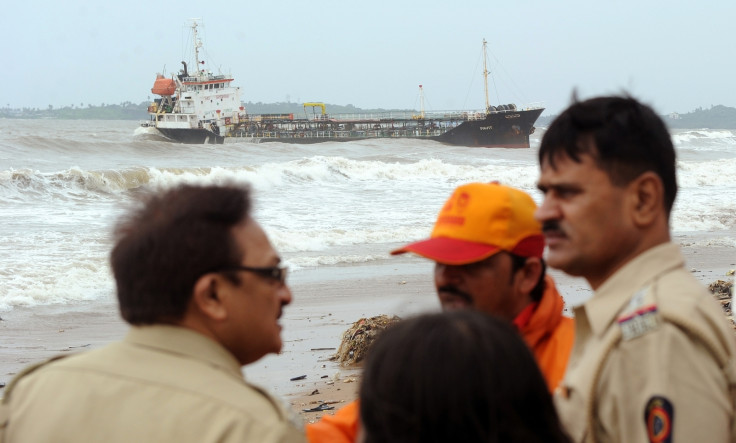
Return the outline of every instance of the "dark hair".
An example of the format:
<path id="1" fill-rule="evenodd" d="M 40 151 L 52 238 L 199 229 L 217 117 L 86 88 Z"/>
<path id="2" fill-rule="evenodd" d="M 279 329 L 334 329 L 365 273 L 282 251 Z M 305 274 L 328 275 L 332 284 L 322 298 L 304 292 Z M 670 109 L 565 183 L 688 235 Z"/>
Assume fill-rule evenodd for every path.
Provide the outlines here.
<path id="1" fill-rule="evenodd" d="M 626 185 L 646 171 L 654 171 L 663 182 L 666 214 L 670 214 L 677 192 L 676 172 L 676 155 L 670 135 L 662 119 L 649 107 L 628 96 L 623 97 L 612 96 L 594 98 L 580 102 L 573 96 L 573 104 L 553 121 L 543 136 L 538 154 L 540 166 L 545 159 L 554 169 L 556 157 L 563 154 L 576 162 L 580 162 L 580 154 L 591 154 L 599 168 L 607 173 L 612 183 L 618 186 Z"/>
<path id="2" fill-rule="evenodd" d="M 545 282 L 546 264 L 544 260 L 540 258 L 541 265 L 542 267 L 540 276 L 538 282 L 529 294 L 532 301 L 539 302 L 543 295 L 546 286 Z M 512 267 L 511 280 L 517 271 L 523 268 L 528 258 L 510 253 L 509 254 L 512 260 Z"/>
<path id="3" fill-rule="evenodd" d="M 545 382 L 528 347 L 509 323 L 471 309 L 434 314 L 428 314 L 399 322 L 386 329 L 372 345 L 365 362 L 360 390 L 360 414 L 367 443 L 402 442 L 569 442 L 561 427 Z"/>
<path id="4" fill-rule="evenodd" d="M 231 228 L 248 219 L 251 205 L 249 187 L 235 185 L 215 186 L 182 185 L 173 189 L 150 196 L 120 221 L 115 230 L 116 244 L 111 253 L 111 263 L 117 286 L 117 293 L 122 317 L 131 324 L 136 325 L 170 322 L 181 319 L 185 312 L 195 283 L 199 277 L 208 272 L 239 264 L 243 254 L 231 234 Z"/>

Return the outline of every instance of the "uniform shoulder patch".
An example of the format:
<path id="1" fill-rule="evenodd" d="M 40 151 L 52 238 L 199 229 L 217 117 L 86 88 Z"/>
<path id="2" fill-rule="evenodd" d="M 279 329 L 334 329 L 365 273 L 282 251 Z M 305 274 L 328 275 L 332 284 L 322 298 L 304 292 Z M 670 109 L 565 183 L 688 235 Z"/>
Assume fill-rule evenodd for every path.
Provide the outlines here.
<path id="1" fill-rule="evenodd" d="M 647 431 L 647 435 L 649 443 L 672 443 L 672 433 L 674 414 L 674 409 L 672 404 L 666 397 L 660 396 L 652 396 L 647 403 L 644 412 L 644 418 Z"/>
<path id="2" fill-rule="evenodd" d="M 651 298 L 649 287 L 639 290 L 632 298 L 622 312 L 618 315 L 617 322 L 621 330 L 623 340 L 629 340 L 643 335 L 652 330 L 656 329 L 660 323 L 657 306 Z"/>

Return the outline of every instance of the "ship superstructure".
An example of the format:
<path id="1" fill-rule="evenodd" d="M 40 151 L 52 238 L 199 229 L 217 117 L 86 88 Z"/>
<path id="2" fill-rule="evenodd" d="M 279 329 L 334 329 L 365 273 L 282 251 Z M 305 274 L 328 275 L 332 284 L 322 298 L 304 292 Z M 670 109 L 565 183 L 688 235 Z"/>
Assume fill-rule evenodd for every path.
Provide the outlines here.
<path id="1" fill-rule="evenodd" d="M 183 68 L 178 74 L 166 79 L 162 74 L 158 74 L 151 92 L 160 96 L 149 107 L 152 125 L 166 137 L 175 141 L 186 143 L 223 143 L 230 130 L 240 122 L 240 117 L 244 110 L 241 103 L 239 88 L 232 86 L 233 79 L 232 75 L 215 74 L 205 67 L 205 61 L 200 59 L 200 51 L 202 43 L 198 35 L 198 22 L 194 19 L 191 26 L 194 54 L 194 67 L 188 67 L 186 62 L 182 61 Z"/>

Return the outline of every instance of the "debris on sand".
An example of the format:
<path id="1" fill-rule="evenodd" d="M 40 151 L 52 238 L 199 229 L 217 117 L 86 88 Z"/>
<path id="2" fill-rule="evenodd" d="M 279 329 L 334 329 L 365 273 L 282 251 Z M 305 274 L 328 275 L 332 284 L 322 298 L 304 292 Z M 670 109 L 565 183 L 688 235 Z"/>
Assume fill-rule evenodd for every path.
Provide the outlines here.
<path id="1" fill-rule="evenodd" d="M 736 323 L 734 320 L 731 303 L 732 299 L 733 281 L 718 280 L 708 285 L 709 290 L 713 295 L 716 300 L 720 303 L 732 327 L 736 330 Z"/>
<path id="2" fill-rule="evenodd" d="M 317 406 L 312 408 L 301 410 L 304 412 L 318 412 L 330 410 L 334 410 L 335 408 L 334 406 L 330 406 L 330 405 L 326 403 L 322 403 Z"/>
<path id="3" fill-rule="evenodd" d="M 362 318 L 354 323 L 349 329 L 344 332 L 341 344 L 337 352 L 330 360 L 339 362 L 341 366 L 348 366 L 360 363 L 365 357 L 367 351 L 371 344 L 378 334 L 391 324 L 398 322 L 400 318 L 396 316 L 390 317 L 386 315 L 381 315 L 366 319 Z"/>

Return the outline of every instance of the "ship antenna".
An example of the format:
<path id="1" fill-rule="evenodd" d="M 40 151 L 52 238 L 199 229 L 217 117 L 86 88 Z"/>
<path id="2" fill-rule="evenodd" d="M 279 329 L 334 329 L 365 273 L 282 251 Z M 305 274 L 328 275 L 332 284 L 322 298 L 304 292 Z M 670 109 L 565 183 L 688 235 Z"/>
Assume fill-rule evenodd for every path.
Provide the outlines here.
<path id="1" fill-rule="evenodd" d="M 420 99 L 420 115 L 421 119 L 425 119 L 425 113 L 424 98 L 423 89 L 422 85 L 419 85 Z"/>
<path id="2" fill-rule="evenodd" d="M 484 77 L 485 103 L 486 114 L 488 113 L 490 108 L 489 102 L 488 91 L 488 83 L 487 79 L 489 73 L 487 69 L 487 51 L 486 49 L 487 43 L 485 39 L 483 39 L 483 51 L 484 69 L 483 73 Z"/>

